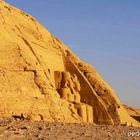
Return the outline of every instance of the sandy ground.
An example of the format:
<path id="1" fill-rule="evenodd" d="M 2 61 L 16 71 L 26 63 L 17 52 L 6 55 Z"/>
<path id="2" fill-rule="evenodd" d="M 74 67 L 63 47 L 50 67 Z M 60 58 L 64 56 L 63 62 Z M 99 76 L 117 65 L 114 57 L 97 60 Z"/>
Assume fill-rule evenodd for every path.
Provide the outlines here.
<path id="1" fill-rule="evenodd" d="M 130 140 L 140 140 L 140 128 L 133 127 L 119 126 L 95 125 L 75 124 L 73 124 L 55 123 L 43 122 L 45 121 L 35 122 L 24 120 L 18 120 L 6 118 L 7 119 L 0 119 L 0 140 Z"/>

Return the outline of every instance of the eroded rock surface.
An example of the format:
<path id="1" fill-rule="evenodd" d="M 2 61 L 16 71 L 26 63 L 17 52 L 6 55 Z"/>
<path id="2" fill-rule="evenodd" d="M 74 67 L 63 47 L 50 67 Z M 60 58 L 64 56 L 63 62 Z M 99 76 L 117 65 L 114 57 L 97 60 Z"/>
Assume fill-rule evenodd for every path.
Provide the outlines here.
<path id="1" fill-rule="evenodd" d="M 115 124 L 136 125 L 140 124 L 130 116 L 121 104 L 115 93 L 110 86 L 106 83 L 92 66 L 83 62 L 55 37 L 50 33 L 31 16 L 19 10 L 0 0 L 0 100 L 1 104 L 0 109 L 0 117 L 7 117 L 11 116 L 34 120 L 43 120 L 59 122 L 73 122 L 80 123 L 82 122 L 102 124 Z"/>
<path id="2" fill-rule="evenodd" d="M 140 109 L 139 109 L 132 107 L 131 107 L 127 105 L 123 105 L 124 107 L 127 111 L 129 115 L 135 119 L 140 122 Z"/>

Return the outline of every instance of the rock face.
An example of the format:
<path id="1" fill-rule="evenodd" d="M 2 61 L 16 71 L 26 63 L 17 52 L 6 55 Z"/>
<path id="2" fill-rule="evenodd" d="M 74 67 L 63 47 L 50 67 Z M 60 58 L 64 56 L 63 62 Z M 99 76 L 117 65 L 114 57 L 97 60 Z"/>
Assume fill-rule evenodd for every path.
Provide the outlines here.
<path id="1" fill-rule="evenodd" d="M 136 108 L 125 105 L 123 105 L 124 107 L 127 111 L 129 115 L 135 119 L 140 122 L 140 109 L 136 109 Z"/>
<path id="2" fill-rule="evenodd" d="M 104 81 L 93 67 L 83 62 L 61 42 L 43 27 L 31 16 L 19 10 L 0 0 L 0 104 L 1 102 L 0 111 L 0 117 L 7 117 L 11 116 L 16 117 L 21 117 L 26 119 L 37 120 L 72 122 L 81 123 L 81 122 L 103 124 L 128 124 L 139 125 L 138 122 L 131 118 L 119 101 L 111 87 Z"/>

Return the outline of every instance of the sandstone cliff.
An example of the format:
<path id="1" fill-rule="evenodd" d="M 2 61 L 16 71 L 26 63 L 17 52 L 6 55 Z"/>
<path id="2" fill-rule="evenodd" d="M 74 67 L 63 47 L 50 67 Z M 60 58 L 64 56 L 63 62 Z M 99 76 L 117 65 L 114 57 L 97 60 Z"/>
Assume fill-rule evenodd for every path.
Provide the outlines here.
<path id="1" fill-rule="evenodd" d="M 78 123 L 83 122 L 103 124 L 115 124 L 138 125 L 140 124 L 132 118 L 123 107 L 112 89 L 101 77 L 93 67 L 82 61 L 62 43 L 50 33 L 31 16 L 19 10 L 0 0 L 0 104 L 1 102 L 0 111 L 0 116 L 3 117 L 9 116 L 18 117 L 34 120 L 60 121 L 69 122 L 76 122 Z"/>
<path id="2" fill-rule="evenodd" d="M 140 122 L 140 109 L 137 109 L 133 107 L 131 107 L 127 105 L 123 105 L 124 107 L 127 111 L 129 115 L 135 119 Z"/>

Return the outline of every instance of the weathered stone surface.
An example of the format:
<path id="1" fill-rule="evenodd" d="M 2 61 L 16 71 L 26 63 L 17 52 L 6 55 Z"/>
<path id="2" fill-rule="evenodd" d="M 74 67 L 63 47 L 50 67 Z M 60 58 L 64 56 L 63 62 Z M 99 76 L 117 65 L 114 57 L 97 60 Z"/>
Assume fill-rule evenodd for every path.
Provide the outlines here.
<path id="1" fill-rule="evenodd" d="M 124 107 L 127 111 L 129 115 L 135 119 L 140 122 L 140 109 L 139 109 L 132 107 L 131 107 L 127 105 L 123 105 Z M 132 124 L 133 126 L 133 123 Z"/>
<path id="2" fill-rule="evenodd" d="M 0 104 L 1 102 L 0 111 L 0 117 L 12 116 L 35 120 L 59 121 L 70 122 L 75 122 L 79 123 L 82 122 L 104 124 L 122 124 L 127 123 L 128 125 L 132 123 L 139 126 L 138 122 L 131 118 L 119 101 L 111 87 L 104 81 L 93 67 L 83 62 L 55 37 L 51 34 L 31 16 L 19 10 L 0 0 Z"/>

